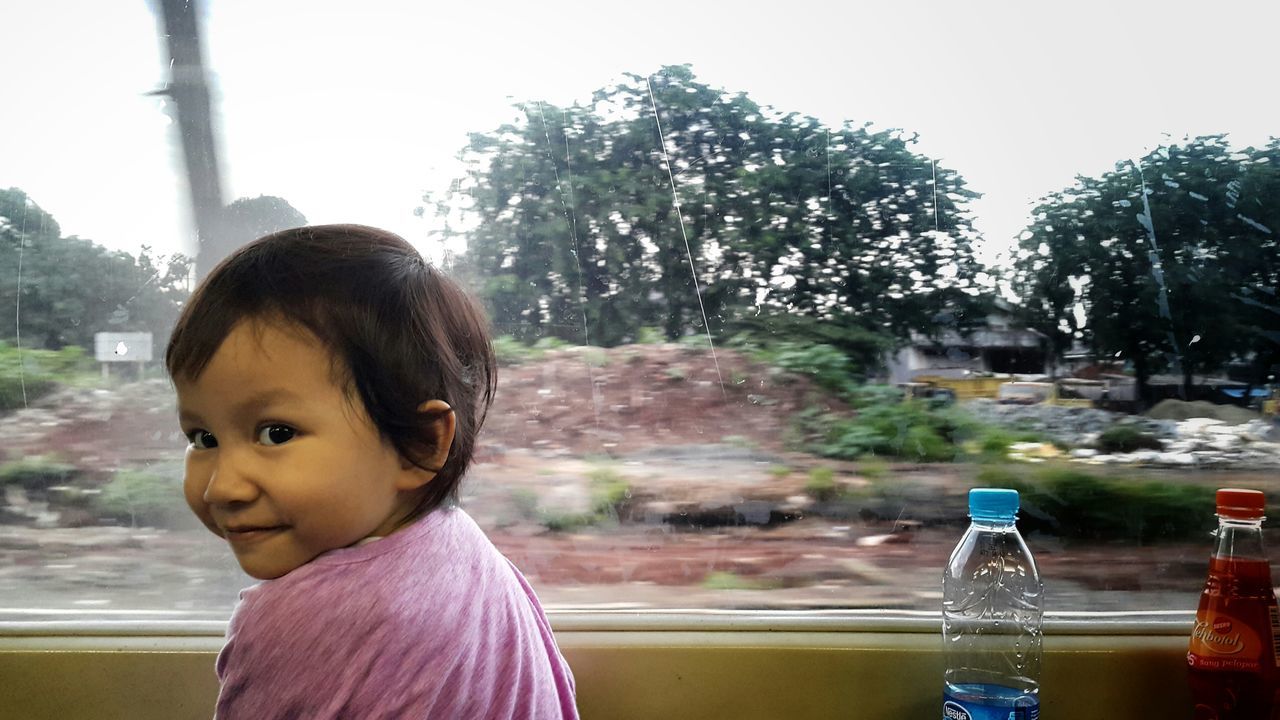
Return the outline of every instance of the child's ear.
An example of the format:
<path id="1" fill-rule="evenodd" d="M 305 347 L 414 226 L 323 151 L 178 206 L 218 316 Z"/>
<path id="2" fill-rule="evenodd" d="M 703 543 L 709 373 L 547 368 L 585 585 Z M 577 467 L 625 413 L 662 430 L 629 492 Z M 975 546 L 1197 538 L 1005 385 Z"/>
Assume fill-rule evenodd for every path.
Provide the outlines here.
<path id="1" fill-rule="evenodd" d="M 415 487 L 421 487 L 432 480 L 448 458 L 456 430 L 456 417 L 451 407 L 442 400 L 434 399 L 420 404 L 416 410 L 420 413 L 431 413 L 438 417 L 424 431 L 429 434 L 427 445 L 435 448 L 434 454 L 420 458 L 416 464 L 404 460 L 404 469 L 412 471 Z"/>

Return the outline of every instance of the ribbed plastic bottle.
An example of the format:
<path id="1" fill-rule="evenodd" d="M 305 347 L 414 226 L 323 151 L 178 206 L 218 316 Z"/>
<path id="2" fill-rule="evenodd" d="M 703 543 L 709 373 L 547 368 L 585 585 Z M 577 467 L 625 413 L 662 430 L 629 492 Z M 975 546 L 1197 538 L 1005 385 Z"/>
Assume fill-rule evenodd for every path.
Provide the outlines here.
<path id="1" fill-rule="evenodd" d="M 1262 492 L 1239 489 L 1218 489 L 1216 496 L 1218 523 L 1216 550 L 1212 556 L 1189 645 L 1187 659 L 1195 720 L 1266 720 L 1280 717 L 1278 693 L 1277 644 L 1280 640 L 1280 615 L 1272 586 L 1269 562 L 1264 552 L 1261 528 L 1265 504 Z"/>
<path id="2" fill-rule="evenodd" d="M 943 720 L 1039 720 L 1039 681 L 1042 657 L 1043 586 L 1036 565 L 1015 524 L 1020 498 L 1015 490 L 982 488 L 969 491 L 970 524 L 951 556 L 943 576 L 944 693 Z"/>

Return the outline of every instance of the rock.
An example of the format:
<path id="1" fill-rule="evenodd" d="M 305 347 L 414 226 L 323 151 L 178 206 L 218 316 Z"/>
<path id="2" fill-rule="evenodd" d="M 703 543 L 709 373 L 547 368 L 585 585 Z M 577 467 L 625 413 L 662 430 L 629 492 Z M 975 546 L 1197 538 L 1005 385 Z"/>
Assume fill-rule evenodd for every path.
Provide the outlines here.
<path id="1" fill-rule="evenodd" d="M 1197 460 L 1195 456 L 1188 452 L 1166 452 L 1159 455 L 1157 462 L 1164 465 L 1181 466 L 1193 466 L 1197 464 Z"/>

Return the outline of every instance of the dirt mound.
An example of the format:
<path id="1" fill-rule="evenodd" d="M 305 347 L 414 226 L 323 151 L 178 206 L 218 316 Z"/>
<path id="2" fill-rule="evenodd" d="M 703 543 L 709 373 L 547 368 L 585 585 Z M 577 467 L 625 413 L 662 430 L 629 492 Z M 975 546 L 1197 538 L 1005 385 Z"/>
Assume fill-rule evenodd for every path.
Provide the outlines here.
<path id="1" fill-rule="evenodd" d="M 805 379 L 756 362 L 732 350 L 718 349 L 715 353 L 670 343 L 609 348 L 589 347 L 552 351 L 535 362 L 500 369 L 499 389 L 479 443 L 481 449 L 523 448 L 615 456 L 648 448 L 676 445 L 725 443 L 749 445 L 774 450 L 781 449 L 792 416 L 806 407 L 823 404 L 836 410 L 838 401 L 822 401 L 823 393 Z"/>
<path id="2" fill-rule="evenodd" d="M 1261 418 L 1259 414 L 1250 410 L 1232 405 L 1218 405 L 1204 401 L 1182 401 L 1174 399 L 1167 399 L 1160 402 L 1145 413 L 1148 418 L 1179 421 L 1194 418 L 1209 418 L 1219 420 L 1228 424 L 1243 424 Z"/>

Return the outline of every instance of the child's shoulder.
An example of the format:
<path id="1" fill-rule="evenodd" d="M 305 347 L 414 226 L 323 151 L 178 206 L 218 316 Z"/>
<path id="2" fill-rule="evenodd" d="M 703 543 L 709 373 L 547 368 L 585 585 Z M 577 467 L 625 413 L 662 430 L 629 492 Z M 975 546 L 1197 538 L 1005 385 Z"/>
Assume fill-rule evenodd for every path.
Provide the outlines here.
<path id="1" fill-rule="evenodd" d="M 314 606 L 322 598 L 341 597 L 345 603 L 359 602 L 359 598 L 375 598 L 381 595 L 401 596 L 407 592 L 424 592 L 424 582 L 437 593 L 445 594 L 464 589 L 465 576 L 506 571 L 506 561 L 474 520 L 461 508 L 446 507 L 437 509 L 398 531 L 375 541 L 328 552 L 279 579 L 265 581 L 242 592 L 241 599 L 246 608 L 260 611 L 269 607 L 284 613 L 293 612 L 299 606 Z"/>
<path id="2" fill-rule="evenodd" d="M 435 636 L 478 631 L 474 626 L 490 624 L 494 617 L 525 613 L 529 601 L 512 567 L 467 514 L 459 509 L 441 509 L 388 537 L 347 550 L 356 551 L 339 557 L 340 562 L 312 563 L 278 579 L 266 581 L 243 592 L 232 623 L 233 628 L 276 635 L 284 631 L 301 638 L 329 632 L 384 634 L 388 629 L 401 628 L 410 636 L 429 631 Z"/>

